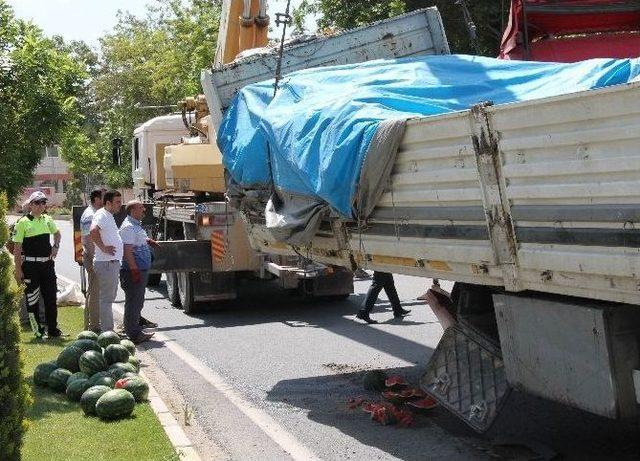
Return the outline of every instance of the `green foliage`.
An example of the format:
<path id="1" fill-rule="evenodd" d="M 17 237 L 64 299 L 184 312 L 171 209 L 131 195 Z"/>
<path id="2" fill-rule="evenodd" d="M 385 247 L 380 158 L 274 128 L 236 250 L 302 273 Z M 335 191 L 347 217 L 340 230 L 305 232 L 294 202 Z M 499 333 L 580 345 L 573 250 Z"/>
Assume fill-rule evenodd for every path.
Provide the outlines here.
<path id="1" fill-rule="evenodd" d="M 319 29 L 348 29 L 391 17 L 420 8 L 431 6 L 438 6 L 442 18 L 452 53 L 467 53 L 476 54 L 470 40 L 467 26 L 464 20 L 461 7 L 451 0 L 304 0 L 294 15 L 296 25 L 299 29 L 307 14 L 315 14 L 320 16 L 318 23 Z M 501 2 L 493 0 L 479 0 L 467 3 L 477 31 L 478 50 L 480 54 L 495 57 L 498 53 L 503 21 L 508 13 L 508 2 L 502 2 L 505 6 L 503 11 Z"/>
<path id="2" fill-rule="evenodd" d="M 76 98 L 85 74 L 83 68 L 73 60 L 69 54 L 57 47 L 56 41 L 44 37 L 41 30 L 31 23 L 15 18 L 12 10 L 4 0 L 0 0 L 0 121 L 0 165 L 0 189 L 5 190 L 10 204 L 14 201 L 21 189 L 31 183 L 33 171 L 40 160 L 42 151 L 46 146 L 59 142 L 65 129 L 76 119 Z"/>
<path id="3" fill-rule="evenodd" d="M 0 460 L 20 460 L 20 452 L 25 425 L 24 420 L 26 410 L 30 402 L 29 392 L 23 376 L 23 364 L 21 358 L 19 345 L 20 337 L 18 317 L 19 301 L 22 292 L 13 279 L 13 267 L 11 257 L 4 248 L 8 235 L 8 230 L 6 224 L 7 196 L 3 191 L 0 195 Z"/>

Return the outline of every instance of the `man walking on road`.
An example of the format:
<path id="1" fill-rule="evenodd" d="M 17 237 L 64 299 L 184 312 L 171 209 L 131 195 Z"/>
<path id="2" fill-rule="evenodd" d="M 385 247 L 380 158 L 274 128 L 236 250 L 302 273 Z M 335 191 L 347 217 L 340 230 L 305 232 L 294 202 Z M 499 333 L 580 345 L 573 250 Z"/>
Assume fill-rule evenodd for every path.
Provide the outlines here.
<path id="1" fill-rule="evenodd" d="M 100 332 L 99 299 L 99 280 L 94 269 L 94 262 L 95 246 L 91 239 L 90 232 L 92 222 L 94 215 L 102 206 L 102 197 L 103 191 L 99 189 L 95 189 L 90 194 L 90 204 L 84 211 L 80 219 L 81 237 L 83 252 L 82 263 L 87 272 L 87 289 L 84 314 L 84 329 L 96 332 Z"/>
<path id="2" fill-rule="evenodd" d="M 406 310 L 402 308 L 394 283 L 393 275 L 390 273 L 374 271 L 372 284 L 368 292 L 362 307 L 356 315 L 356 317 L 370 324 L 374 324 L 378 322 L 370 318 L 370 314 L 381 290 L 384 289 L 392 306 L 395 318 L 400 318 L 410 313 L 410 310 Z"/>
<path id="3" fill-rule="evenodd" d="M 100 281 L 99 300 L 99 310 L 100 328 L 102 332 L 114 329 L 112 306 L 117 293 L 119 272 L 123 254 L 123 246 L 113 214 L 120 211 L 122 203 L 121 195 L 118 191 L 110 190 L 103 195 L 103 208 L 96 211 L 93 217 L 90 232 L 91 239 L 95 246 L 94 269 L 96 275 Z"/>
<path id="4" fill-rule="evenodd" d="M 125 292 L 124 325 L 127 336 L 136 344 L 146 341 L 153 336 L 154 332 L 145 332 L 140 325 L 141 313 L 144 303 L 148 274 L 152 261 L 150 245 L 157 246 L 157 242 L 149 238 L 141 223 L 145 210 L 144 204 L 137 200 L 132 200 L 126 204 L 127 215 L 120 228 L 120 236 L 124 246 L 124 258 L 120 274 L 120 283 Z"/>
<path id="5" fill-rule="evenodd" d="M 15 225 L 13 238 L 14 246 L 15 278 L 18 283 L 26 283 L 25 295 L 29 317 L 35 335 L 41 338 L 44 334 L 44 327 L 40 325 L 39 314 L 39 300 L 42 295 L 45 307 L 45 318 L 47 325 L 47 336 L 52 337 L 60 337 L 62 333 L 57 326 L 57 280 L 55 271 L 54 260 L 57 255 L 61 239 L 61 235 L 54 221 L 45 211 L 47 198 L 40 190 L 32 193 L 25 204 L 29 209 L 28 214 L 19 219 Z M 53 234 L 54 245 L 50 243 L 50 234 Z"/>

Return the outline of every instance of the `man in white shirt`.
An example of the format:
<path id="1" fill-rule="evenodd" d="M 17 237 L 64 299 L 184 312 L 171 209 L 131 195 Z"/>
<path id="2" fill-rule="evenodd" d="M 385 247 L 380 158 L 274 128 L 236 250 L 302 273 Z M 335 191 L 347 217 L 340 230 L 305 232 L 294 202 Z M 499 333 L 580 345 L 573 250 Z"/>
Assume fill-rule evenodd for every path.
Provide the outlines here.
<path id="1" fill-rule="evenodd" d="M 102 207 L 102 197 L 103 191 L 100 189 L 95 189 L 90 194 L 90 204 L 84 211 L 80 219 L 81 239 L 83 250 L 82 264 L 87 272 L 87 289 L 85 302 L 84 319 L 84 329 L 96 332 L 100 332 L 99 303 L 99 280 L 94 269 L 93 263 L 95 248 L 90 236 L 90 230 L 93 217 L 96 211 Z"/>
<path id="2" fill-rule="evenodd" d="M 123 244 L 113 215 L 121 210 L 122 202 L 121 194 L 117 191 L 110 190 L 103 195 L 103 208 L 96 211 L 93 217 L 90 232 L 91 238 L 95 246 L 94 265 L 95 272 L 100 281 L 99 307 L 100 327 L 102 332 L 114 329 L 112 306 L 117 293 L 120 266 L 123 256 Z"/>

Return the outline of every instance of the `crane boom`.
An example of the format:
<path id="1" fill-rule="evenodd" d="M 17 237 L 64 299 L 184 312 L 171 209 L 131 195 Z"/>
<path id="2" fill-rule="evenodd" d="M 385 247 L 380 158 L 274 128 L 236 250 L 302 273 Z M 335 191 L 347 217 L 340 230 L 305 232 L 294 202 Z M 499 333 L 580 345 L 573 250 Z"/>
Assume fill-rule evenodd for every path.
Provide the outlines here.
<path id="1" fill-rule="evenodd" d="M 269 21 L 269 17 L 266 12 L 267 8 L 266 0 L 223 0 L 216 52 L 214 63 L 216 67 L 233 61 L 238 54 L 247 49 L 263 47 L 267 45 L 267 37 Z"/>

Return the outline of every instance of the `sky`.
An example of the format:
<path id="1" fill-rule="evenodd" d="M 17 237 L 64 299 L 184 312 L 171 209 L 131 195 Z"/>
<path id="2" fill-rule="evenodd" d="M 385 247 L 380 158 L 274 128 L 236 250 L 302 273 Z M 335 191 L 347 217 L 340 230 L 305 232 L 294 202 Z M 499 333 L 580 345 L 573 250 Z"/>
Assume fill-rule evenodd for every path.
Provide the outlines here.
<path id="1" fill-rule="evenodd" d="M 118 10 L 128 11 L 136 16 L 145 17 L 146 4 L 152 4 L 154 0 L 12 0 L 8 0 L 18 18 L 29 19 L 43 29 L 46 35 L 61 35 L 66 41 L 73 40 L 83 40 L 96 49 L 99 45 L 98 38 L 106 31 L 111 30 L 116 23 L 116 15 Z M 286 0 L 270 0 L 268 4 L 268 13 L 274 18 L 274 12 L 284 12 L 286 5 Z M 291 4 L 294 9 L 302 0 L 292 0 Z M 271 28 L 276 29 L 274 21 Z"/>

